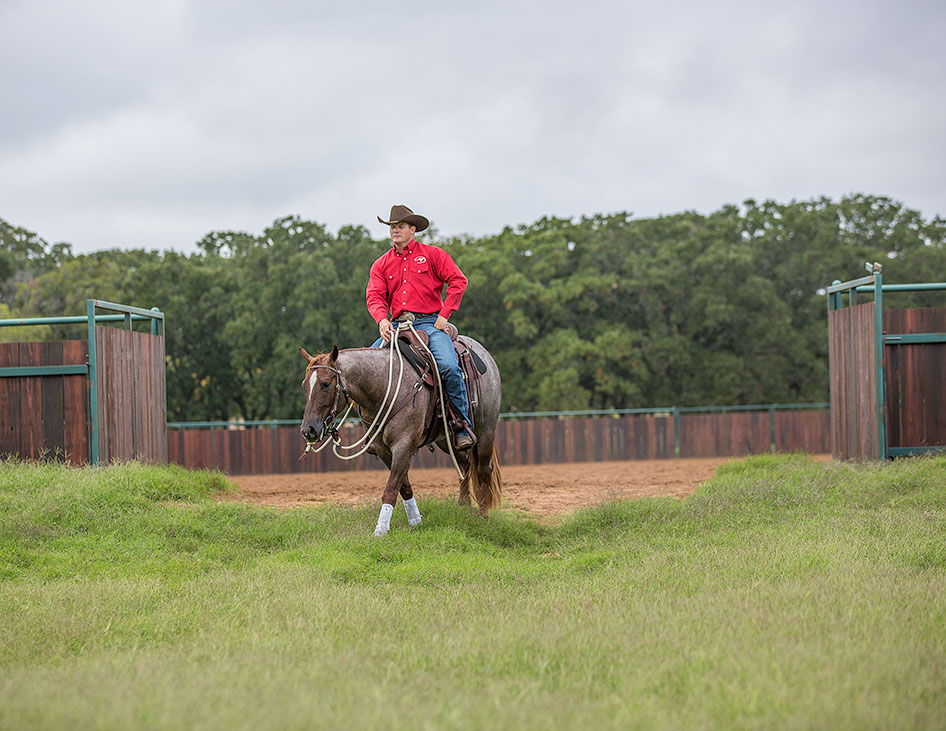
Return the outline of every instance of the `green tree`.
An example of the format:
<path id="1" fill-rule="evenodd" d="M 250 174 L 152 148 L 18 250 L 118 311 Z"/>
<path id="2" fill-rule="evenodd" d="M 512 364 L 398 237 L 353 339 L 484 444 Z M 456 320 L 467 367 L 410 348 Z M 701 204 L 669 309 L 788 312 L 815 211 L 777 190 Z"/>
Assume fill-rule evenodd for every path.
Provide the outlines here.
<path id="1" fill-rule="evenodd" d="M 35 233 L 8 223 L 0 218 L 0 303 L 12 304 L 18 284 L 24 284 L 36 276 L 57 266 L 71 258 L 71 245 L 64 243 L 51 245 Z"/>
<path id="2" fill-rule="evenodd" d="M 946 281 L 946 223 L 941 217 L 928 221 L 896 200 L 858 194 L 835 202 L 826 198 L 786 203 L 748 200 L 704 215 L 692 212 L 641 220 L 626 212 L 573 219 L 545 218 L 489 236 L 444 238 L 432 230 L 425 236 L 451 253 L 471 282 L 453 322 L 488 348 L 502 369 L 504 410 L 612 408 L 827 400 L 827 341 L 825 288 L 833 279 L 861 277 L 865 260 L 882 262 L 886 282 Z M 73 257 L 67 245 L 52 247 L 34 234 L 0 222 L 0 273 L 16 311 L 34 315 L 82 314 L 88 296 L 161 309 L 166 313 L 169 419 L 290 418 L 301 411 L 299 345 L 311 351 L 371 344 L 378 332 L 363 302 L 369 265 L 390 246 L 361 227 L 344 226 L 335 236 L 318 223 L 291 216 L 277 220 L 259 236 L 230 231 L 208 233 L 193 255 L 114 251 Z M 943 305 L 943 295 L 899 295 L 894 305 Z"/>

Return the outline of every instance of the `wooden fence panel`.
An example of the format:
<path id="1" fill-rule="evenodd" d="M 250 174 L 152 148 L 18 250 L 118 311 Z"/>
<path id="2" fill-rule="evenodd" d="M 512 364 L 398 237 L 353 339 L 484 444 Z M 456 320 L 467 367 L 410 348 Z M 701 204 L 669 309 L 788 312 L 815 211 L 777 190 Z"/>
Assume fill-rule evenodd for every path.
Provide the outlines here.
<path id="1" fill-rule="evenodd" d="M 729 428 L 729 456 L 739 456 L 767 453 L 771 451 L 772 442 L 769 412 L 751 411 L 753 412 L 730 412 L 726 414 Z"/>
<path id="2" fill-rule="evenodd" d="M 924 343 L 899 345 L 888 343 L 885 347 L 885 399 L 887 411 L 888 446 L 893 447 L 946 446 L 946 343 Z M 946 333 L 946 308 L 915 308 L 902 310 L 888 310 L 884 312 L 884 333 Z"/>
<path id="3" fill-rule="evenodd" d="M 166 398 L 164 376 L 164 337 L 117 328 L 95 327 L 96 349 L 96 376 L 98 388 L 99 460 L 103 464 L 119 460 L 137 460 L 149 463 L 162 463 L 167 461 Z"/>
<path id="4" fill-rule="evenodd" d="M 722 414 L 714 413 L 687 413 L 680 415 L 680 456 L 689 458 L 718 456 L 722 456 L 719 446 L 720 437 L 719 432 L 719 418 Z"/>
<path id="5" fill-rule="evenodd" d="M 126 343 L 118 338 L 122 331 L 114 328 L 96 327 L 96 374 L 98 389 L 97 395 L 99 460 L 102 465 L 118 460 L 133 460 L 133 385 L 129 379 L 131 354 L 121 347 Z"/>
<path id="6" fill-rule="evenodd" d="M 24 459 L 54 458 L 78 465 L 89 462 L 88 435 L 88 380 L 85 374 L 0 377 L 0 454 L 17 455 Z M 59 341 L 55 342 L 16 343 L 0 343 L 0 367 L 27 367 L 73 365 L 85 366 L 87 347 L 85 341 Z"/>
<path id="7" fill-rule="evenodd" d="M 570 421 L 570 431 L 572 435 L 573 449 L 571 461 L 578 462 L 584 462 L 589 461 L 589 446 L 591 441 L 588 437 L 588 433 L 590 429 L 591 418 L 575 418 Z M 511 463 L 511 459 L 506 459 L 507 462 Z"/>
<path id="8" fill-rule="evenodd" d="M 805 411 L 776 411 L 775 416 L 775 449 L 779 452 L 803 452 L 817 454 L 831 453 L 831 417 L 830 410 Z"/>
<path id="9" fill-rule="evenodd" d="M 876 384 L 874 304 L 865 304 L 829 311 L 829 351 L 832 428 L 832 453 L 835 458 L 871 460 L 879 458 Z"/>
<path id="10" fill-rule="evenodd" d="M 21 403 L 21 421 L 19 427 L 21 435 L 21 447 L 24 454 L 35 455 L 41 455 L 43 446 L 42 397 L 42 381 L 44 377 L 22 378 L 20 395 Z M 31 343 L 19 343 L 20 349 L 20 358 L 23 363 L 34 364 L 38 365 L 42 363 L 42 343 L 38 342 Z"/>
<path id="11" fill-rule="evenodd" d="M 21 422 L 20 407 L 20 383 L 24 378 L 0 378 L 0 455 L 23 455 L 19 430 L 18 426 Z M 0 367 L 12 367 L 25 365 L 19 361 L 19 343 L 0 343 Z"/>
<path id="12" fill-rule="evenodd" d="M 65 377 L 44 377 L 40 379 L 42 410 L 41 414 L 42 424 L 42 447 L 45 453 L 56 455 L 64 455 L 66 450 L 65 439 L 65 403 Z M 49 365 L 63 365 L 63 345 L 62 341 L 41 343 L 42 352 L 41 359 Z"/>
<path id="13" fill-rule="evenodd" d="M 680 415 L 680 457 L 694 457 L 742 456 L 770 452 L 772 443 L 770 418 L 767 411 L 734 411 L 730 412 L 695 413 L 684 413 Z"/>
<path id="14" fill-rule="evenodd" d="M 654 451 L 653 458 L 658 459 L 669 458 L 674 457 L 674 431 L 673 418 L 669 416 L 654 416 Z"/>
<path id="15" fill-rule="evenodd" d="M 74 464 L 83 464 L 89 462 L 90 448 L 90 421 L 88 375 L 71 375 L 63 377 L 63 415 L 64 442 L 67 461 Z M 87 365 L 88 345 L 84 340 L 62 341 L 62 360 L 64 365 Z"/>

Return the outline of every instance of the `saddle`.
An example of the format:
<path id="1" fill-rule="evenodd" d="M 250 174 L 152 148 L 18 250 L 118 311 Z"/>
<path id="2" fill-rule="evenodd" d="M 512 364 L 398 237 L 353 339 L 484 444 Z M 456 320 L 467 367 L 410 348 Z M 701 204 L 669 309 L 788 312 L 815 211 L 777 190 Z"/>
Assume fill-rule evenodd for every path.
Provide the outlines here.
<path id="1" fill-rule="evenodd" d="M 429 351 L 429 336 L 424 330 L 398 330 L 396 344 L 403 356 L 419 375 L 421 387 L 429 387 L 433 392 L 433 398 L 429 399 L 425 422 L 425 433 L 424 444 L 428 444 L 432 439 L 440 409 L 438 407 L 441 396 L 438 387 L 438 380 L 433 371 L 436 365 Z M 449 429 L 454 437 L 457 431 L 465 425 L 472 431 L 476 411 L 479 404 L 479 381 L 488 369 L 483 360 L 460 339 L 457 328 L 450 323 L 449 332 L 467 389 L 471 424 L 466 425 L 464 419 L 456 413 L 450 401 L 446 399 Z"/>

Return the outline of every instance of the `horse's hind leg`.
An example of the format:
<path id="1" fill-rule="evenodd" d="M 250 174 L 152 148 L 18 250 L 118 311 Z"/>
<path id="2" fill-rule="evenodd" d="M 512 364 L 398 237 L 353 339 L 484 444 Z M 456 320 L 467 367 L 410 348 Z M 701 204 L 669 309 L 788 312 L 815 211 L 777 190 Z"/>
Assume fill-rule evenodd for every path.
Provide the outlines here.
<path id="1" fill-rule="evenodd" d="M 412 488 L 406 475 L 399 489 L 402 499 L 409 524 L 412 528 L 421 524 L 422 518 L 415 500 L 413 496 Z"/>
<path id="2" fill-rule="evenodd" d="M 475 471 L 475 478 L 473 484 L 476 499 L 481 513 L 486 514 L 492 507 L 498 507 L 501 496 L 501 481 L 497 465 L 493 465 L 493 438 L 482 438 L 475 447 L 475 463 L 470 469 Z"/>
<path id="3" fill-rule="evenodd" d="M 471 476 L 471 464 L 470 449 L 465 452 L 455 453 L 460 471 L 465 476 L 461 479 L 459 487 L 459 496 L 458 501 L 460 505 L 466 506 L 470 506 L 471 502 L 470 488 Z"/>

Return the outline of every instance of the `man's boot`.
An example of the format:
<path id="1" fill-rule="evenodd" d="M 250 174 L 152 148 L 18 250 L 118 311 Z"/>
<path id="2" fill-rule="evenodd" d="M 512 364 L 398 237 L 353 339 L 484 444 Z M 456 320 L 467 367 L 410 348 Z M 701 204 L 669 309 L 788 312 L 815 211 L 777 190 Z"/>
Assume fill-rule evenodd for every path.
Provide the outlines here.
<path id="1" fill-rule="evenodd" d="M 464 451 L 471 448 L 474 443 L 474 437 L 465 429 L 457 433 L 455 444 L 455 448 L 459 451 Z"/>

